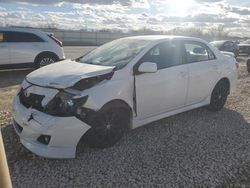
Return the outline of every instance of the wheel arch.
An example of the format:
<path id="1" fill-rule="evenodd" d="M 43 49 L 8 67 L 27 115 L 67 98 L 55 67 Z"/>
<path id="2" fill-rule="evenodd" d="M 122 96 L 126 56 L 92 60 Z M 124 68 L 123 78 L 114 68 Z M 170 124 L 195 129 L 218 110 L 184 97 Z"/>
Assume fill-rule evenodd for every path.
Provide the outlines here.
<path id="1" fill-rule="evenodd" d="M 129 105 L 128 103 L 123 100 L 119 99 L 116 99 L 112 100 L 104 104 L 99 111 L 101 111 L 112 108 L 121 108 L 127 110 L 129 114 L 130 120 L 130 124 L 128 128 L 130 129 L 132 125 L 133 110 L 132 109 Z"/>
<path id="2" fill-rule="evenodd" d="M 46 56 L 52 56 L 56 58 L 56 61 L 60 60 L 59 59 L 58 55 L 56 53 L 49 51 L 44 51 L 40 53 L 35 57 L 34 62 L 36 64 L 38 62 L 39 58 Z"/>
<path id="3" fill-rule="evenodd" d="M 221 78 L 216 84 L 216 85 L 220 82 L 224 82 L 228 85 L 229 91 L 230 94 L 230 87 L 231 87 L 229 78 L 225 77 Z"/>
<path id="4" fill-rule="evenodd" d="M 130 118 L 130 122 L 128 128 L 129 129 L 131 129 L 132 124 L 132 120 L 133 114 L 132 109 L 129 105 L 128 103 L 123 100 L 119 99 L 116 99 L 112 100 L 106 103 L 97 111 L 93 111 L 94 115 L 95 113 L 94 117 L 97 113 L 99 113 L 105 110 L 112 108 L 119 108 L 126 109 L 128 111 Z M 76 146 L 76 155 L 80 150 L 81 152 L 80 146 L 81 148 L 81 144 L 85 142 L 85 137 L 87 132 L 85 132 L 78 141 L 78 142 Z"/>
<path id="5" fill-rule="evenodd" d="M 217 82 L 213 88 L 209 97 L 209 104 L 206 106 L 209 111 L 213 111 L 214 112 L 219 110 L 223 108 L 225 103 L 227 99 L 227 97 L 230 93 L 230 82 L 229 78 L 225 77 L 222 78 Z M 228 88 L 228 89 L 227 93 L 228 92 L 225 98 L 225 102 L 224 100 L 223 104 L 219 105 L 220 106 L 216 105 L 215 106 L 214 100 L 212 103 L 213 92 L 217 90 L 215 90 L 217 87 L 218 86 L 221 84 L 224 84 L 222 85 L 226 84 Z"/>
<path id="6" fill-rule="evenodd" d="M 229 93 L 227 94 L 230 94 L 230 89 L 231 85 L 230 87 L 230 82 L 229 78 L 225 77 L 222 77 L 222 78 L 218 80 L 211 90 L 210 93 L 209 97 L 211 100 L 212 93 L 217 85 L 219 84 L 217 83 L 223 82 L 227 83 L 229 88 Z"/>

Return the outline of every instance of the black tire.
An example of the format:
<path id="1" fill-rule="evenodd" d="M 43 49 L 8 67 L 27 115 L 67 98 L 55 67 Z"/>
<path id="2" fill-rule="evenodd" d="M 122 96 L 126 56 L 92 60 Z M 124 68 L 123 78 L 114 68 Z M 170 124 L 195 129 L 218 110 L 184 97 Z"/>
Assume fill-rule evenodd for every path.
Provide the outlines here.
<path id="1" fill-rule="evenodd" d="M 247 62 L 247 70 L 249 74 L 250 72 L 250 59 L 248 59 Z"/>
<path id="2" fill-rule="evenodd" d="M 53 63 L 57 61 L 58 60 L 55 56 L 51 55 L 47 54 L 49 55 L 43 55 L 37 58 L 36 63 L 36 68 L 39 68 Z"/>
<path id="3" fill-rule="evenodd" d="M 88 130 L 84 136 L 84 140 L 90 147 L 97 148 L 104 148 L 112 146 L 123 137 L 124 133 L 125 133 L 129 126 L 130 116 L 129 112 L 125 109 L 121 108 L 109 108 L 105 110 L 103 110 L 97 114 L 92 123 L 91 122 L 92 127 Z"/>
<path id="4" fill-rule="evenodd" d="M 211 97 L 210 103 L 207 107 L 208 110 L 211 111 L 217 111 L 221 110 L 224 106 L 226 102 L 229 92 L 229 85 L 227 81 L 223 80 L 222 80 L 218 82 L 213 90 Z"/>

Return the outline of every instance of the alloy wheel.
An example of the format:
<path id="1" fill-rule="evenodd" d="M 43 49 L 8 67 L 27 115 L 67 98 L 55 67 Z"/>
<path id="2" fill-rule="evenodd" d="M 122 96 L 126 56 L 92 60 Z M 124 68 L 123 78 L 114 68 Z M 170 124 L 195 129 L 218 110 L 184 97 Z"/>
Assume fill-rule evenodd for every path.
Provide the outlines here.
<path id="1" fill-rule="evenodd" d="M 55 62 L 53 58 L 49 57 L 46 57 L 42 59 L 39 64 L 40 66 L 41 67 L 51 64 Z"/>

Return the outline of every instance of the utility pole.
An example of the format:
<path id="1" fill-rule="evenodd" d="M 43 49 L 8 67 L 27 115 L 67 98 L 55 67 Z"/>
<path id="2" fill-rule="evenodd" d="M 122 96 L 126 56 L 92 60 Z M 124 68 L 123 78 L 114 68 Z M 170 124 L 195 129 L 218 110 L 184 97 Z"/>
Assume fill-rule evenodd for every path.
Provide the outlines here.
<path id="1" fill-rule="evenodd" d="M 12 188 L 12 185 L 9 173 L 9 170 L 7 162 L 6 157 L 3 141 L 1 131 L 1 127 L 0 129 L 0 187 L 3 188 Z"/>

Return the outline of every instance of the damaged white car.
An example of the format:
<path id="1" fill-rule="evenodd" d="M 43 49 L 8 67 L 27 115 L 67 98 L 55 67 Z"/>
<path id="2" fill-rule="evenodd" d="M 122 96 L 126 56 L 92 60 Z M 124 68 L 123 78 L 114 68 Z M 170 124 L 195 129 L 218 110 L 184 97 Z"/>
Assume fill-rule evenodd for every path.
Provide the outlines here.
<path id="1" fill-rule="evenodd" d="M 217 111 L 223 108 L 230 90 L 234 87 L 238 75 L 236 59 L 224 55 L 204 41 L 196 38 L 167 36 L 142 36 L 119 39 L 106 44 L 75 60 L 66 60 L 58 64 L 53 64 L 39 69 L 29 74 L 23 82 L 14 100 L 13 109 L 14 128 L 19 136 L 22 144 L 31 151 L 38 155 L 51 158 L 74 158 L 77 145 L 82 138 L 89 146 L 101 148 L 112 146 L 123 136 L 126 130 L 133 129 L 148 123 L 185 111 L 207 105 L 208 110 Z"/>

